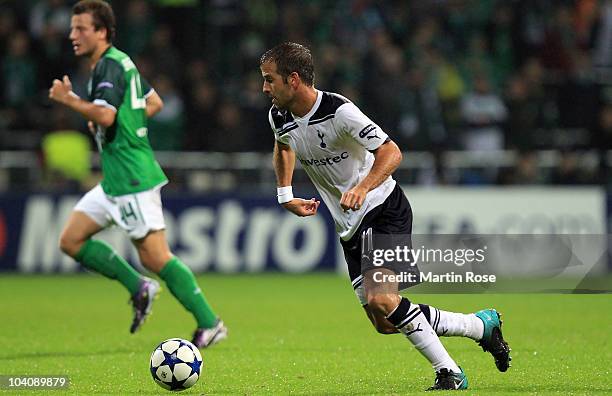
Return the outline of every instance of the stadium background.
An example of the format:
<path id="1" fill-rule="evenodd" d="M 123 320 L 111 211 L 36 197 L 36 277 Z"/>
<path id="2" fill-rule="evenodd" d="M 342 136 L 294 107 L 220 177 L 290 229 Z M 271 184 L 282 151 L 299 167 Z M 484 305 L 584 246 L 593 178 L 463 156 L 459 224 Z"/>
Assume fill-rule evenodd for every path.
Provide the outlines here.
<path id="1" fill-rule="evenodd" d="M 162 112 L 150 120 L 149 138 L 171 182 L 163 192 L 172 249 L 196 271 L 247 272 L 274 270 L 293 272 L 344 268 L 328 211 L 312 219 L 298 219 L 282 211 L 275 202 L 275 180 L 271 164 L 272 135 L 266 116 L 271 102 L 261 93 L 260 54 L 282 39 L 304 43 L 314 51 L 317 88 L 339 92 L 354 101 L 395 139 L 406 155 L 395 177 L 403 186 L 415 210 L 415 233 L 608 233 L 612 150 L 612 1 L 497 1 L 493 0 L 403 1 L 243 1 L 134 0 L 112 2 L 118 18 L 117 46 L 127 52 L 166 102 Z M 72 0 L 29 1 L 0 3 L 0 270 L 26 272 L 74 272 L 79 266 L 59 253 L 56 242 L 64 220 L 80 195 L 99 180 L 97 156 L 83 120 L 46 98 L 52 80 L 68 73 L 78 94 L 84 97 L 88 71 L 73 55 L 67 38 Z M 118 251 L 137 263 L 129 242 L 119 232 L 104 232 Z M 296 170 L 294 189 L 301 197 L 315 194 L 303 171 Z M 604 261 L 595 273 L 609 272 L 612 266 Z"/>
<path id="2" fill-rule="evenodd" d="M 611 207 L 612 125 L 612 0 L 435 0 L 401 1 L 344 0 L 274 1 L 114 0 L 118 21 L 117 47 L 126 50 L 166 102 L 163 112 L 150 120 L 149 138 L 171 182 L 163 191 L 169 240 L 174 251 L 198 273 L 198 282 L 230 330 L 230 339 L 204 352 L 205 376 L 186 394 L 412 394 L 432 385 L 433 372 L 401 336 L 380 337 L 365 319 L 342 272 L 345 265 L 326 209 L 317 216 L 303 220 L 283 211 L 276 202 L 271 156 L 273 137 L 266 118 L 270 102 L 263 96 L 258 66 L 260 53 L 283 39 L 309 44 L 315 56 L 316 87 L 347 95 L 388 132 L 404 151 L 404 160 L 395 175 L 414 207 L 414 232 L 454 234 L 596 234 L 607 240 Z M 99 180 L 98 157 L 83 120 L 46 99 L 52 80 L 67 73 L 82 96 L 89 71 L 73 57 L 67 35 L 72 1 L 54 0 L 0 1 L 0 295 L 2 319 L 0 326 L 0 393 L 3 375 L 69 375 L 70 388 L 57 394 L 160 394 L 148 371 L 149 354 L 162 339 L 191 336 L 193 318 L 164 289 L 146 326 L 132 337 L 127 332 L 131 317 L 127 294 L 117 283 L 83 271 L 56 248 L 61 227 L 79 197 Z M 504 335 L 512 347 L 513 368 L 499 375 L 489 356 L 469 340 L 444 337 L 444 344 L 469 376 L 471 394 L 609 394 L 612 316 L 610 294 L 568 295 L 562 292 L 612 290 L 610 259 L 605 256 L 590 266 L 552 267 L 553 274 L 592 275 L 601 285 L 574 282 L 545 285 L 536 278 L 537 293 L 478 294 L 420 294 L 412 288 L 409 298 L 451 311 L 470 312 L 491 306 L 504 313 Z M 103 233 L 120 254 L 139 266 L 129 240 L 119 231 Z M 544 269 L 532 256 L 504 269 L 509 276 L 522 267 L 518 285 L 525 285 L 525 274 Z M 306 198 L 316 193 L 301 169 L 294 175 L 294 192 Z M 600 254 L 599 243 L 589 256 Z"/>

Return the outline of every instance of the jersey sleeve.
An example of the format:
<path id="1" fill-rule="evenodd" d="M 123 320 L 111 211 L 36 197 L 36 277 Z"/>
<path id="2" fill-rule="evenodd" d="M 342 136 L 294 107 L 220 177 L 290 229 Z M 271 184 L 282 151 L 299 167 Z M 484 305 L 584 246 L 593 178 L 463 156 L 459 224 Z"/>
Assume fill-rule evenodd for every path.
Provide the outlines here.
<path id="1" fill-rule="evenodd" d="M 126 88 L 126 84 L 123 67 L 117 62 L 107 58 L 103 58 L 96 66 L 92 78 L 92 92 L 91 97 L 94 104 L 110 108 L 116 111 L 121 106 Z"/>
<path id="2" fill-rule="evenodd" d="M 362 146 L 366 149 L 371 151 L 375 150 L 390 139 L 388 135 L 376 124 L 368 117 L 355 105 L 349 102 L 339 107 L 336 111 L 335 119 L 342 131 L 350 136 Z"/>
<path id="3" fill-rule="evenodd" d="M 298 128 L 298 126 L 291 115 L 286 111 L 282 111 L 274 106 L 272 106 L 268 114 L 268 117 L 270 125 L 275 137 L 275 140 L 279 142 L 284 144 L 288 144 L 290 140 L 289 132 Z"/>
<path id="4" fill-rule="evenodd" d="M 272 114 L 272 109 L 270 109 L 268 113 L 268 118 L 272 132 L 274 133 L 275 138 L 277 138 L 277 130 L 276 130 Z"/>
<path id="5" fill-rule="evenodd" d="M 272 132 L 273 132 L 275 140 L 281 143 L 286 143 L 285 139 L 282 139 L 282 138 L 279 133 L 279 129 L 276 128 L 275 123 L 273 116 L 273 109 L 271 108 L 268 114 L 268 118 Z"/>
<path id="6" fill-rule="evenodd" d="M 141 82 L 142 91 L 145 99 L 155 92 L 154 88 L 153 88 L 145 78 L 141 76 L 140 78 Z"/>

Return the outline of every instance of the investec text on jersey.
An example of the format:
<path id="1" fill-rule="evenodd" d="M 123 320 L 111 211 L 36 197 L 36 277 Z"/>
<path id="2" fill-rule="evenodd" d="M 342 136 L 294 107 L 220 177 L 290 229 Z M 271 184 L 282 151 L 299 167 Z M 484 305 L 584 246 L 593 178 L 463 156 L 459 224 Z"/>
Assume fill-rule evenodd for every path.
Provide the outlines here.
<path id="1" fill-rule="evenodd" d="M 347 159 L 349 156 L 348 152 L 345 151 L 339 155 L 332 157 L 328 157 L 321 159 L 299 159 L 301 164 L 305 166 L 309 166 L 316 165 L 314 166 L 329 165 L 333 165 L 334 163 L 338 163 L 344 159 Z"/>

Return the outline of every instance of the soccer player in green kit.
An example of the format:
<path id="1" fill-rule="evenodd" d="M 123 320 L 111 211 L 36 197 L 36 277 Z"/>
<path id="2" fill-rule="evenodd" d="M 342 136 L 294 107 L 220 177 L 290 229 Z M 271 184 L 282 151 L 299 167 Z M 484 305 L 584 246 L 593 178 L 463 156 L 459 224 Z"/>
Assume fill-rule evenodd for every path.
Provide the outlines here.
<path id="1" fill-rule="evenodd" d="M 227 337 L 227 329 L 211 308 L 202 293 L 191 270 L 177 257 L 172 254 L 166 241 L 160 191 L 168 180 L 155 159 L 147 137 L 147 118 L 158 112 L 163 106 L 162 100 L 140 75 L 131 59 L 112 45 L 115 29 L 115 18 L 111 6 L 102 0 L 83 0 L 74 5 L 71 21 L 70 39 L 76 56 L 83 56 L 90 62 L 92 73 L 88 86 L 88 100 L 81 99 L 74 93 L 68 76 L 54 80 L 49 92 L 49 97 L 79 113 L 89 121 L 90 130 L 94 133 L 101 157 L 103 181 L 82 197 L 75 207 L 62 233 L 60 240 L 60 249 L 89 269 L 120 282 L 130 293 L 135 315 L 129 332 L 137 331 L 151 311 L 153 301 L 160 288 L 158 282 L 137 272 L 107 244 L 91 237 L 111 224 L 116 224 L 126 231 L 136 247 L 142 264 L 164 280 L 170 291 L 184 307 L 194 315 L 198 325 L 191 341 L 199 348 L 205 348 Z"/>

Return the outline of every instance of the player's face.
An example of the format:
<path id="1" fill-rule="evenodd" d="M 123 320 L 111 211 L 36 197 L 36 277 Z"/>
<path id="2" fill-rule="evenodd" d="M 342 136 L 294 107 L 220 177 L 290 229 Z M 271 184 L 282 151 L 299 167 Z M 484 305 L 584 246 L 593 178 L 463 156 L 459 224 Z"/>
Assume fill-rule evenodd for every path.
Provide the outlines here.
<path id="1" fill-rule="evenodd" d="M 283 109 L 287 109 L 293 97 L 293 93 L 290 85 L 285 81 L 281 75 L 277 73 L 277 68 L 275 62 L 265 62 L 260 67 L 263 79 L 264 79 L 262 90 L 264 94 L 271 98 L 273 104 L 278 108 Z"/>
<path id="2" fill-rule="evenodd" d="M 73 15 L 71 21 L 71 29 L 69 38 L 72 44 L 74 52 L 76 56 L 84 56 L 89 57 L 94 53 L 100 44 L 106 42 L 106 29 L 101 29 L 96 32 L 93 22 L 93 16 L 89 13 L 81 13 L 83 14 Z"/>

